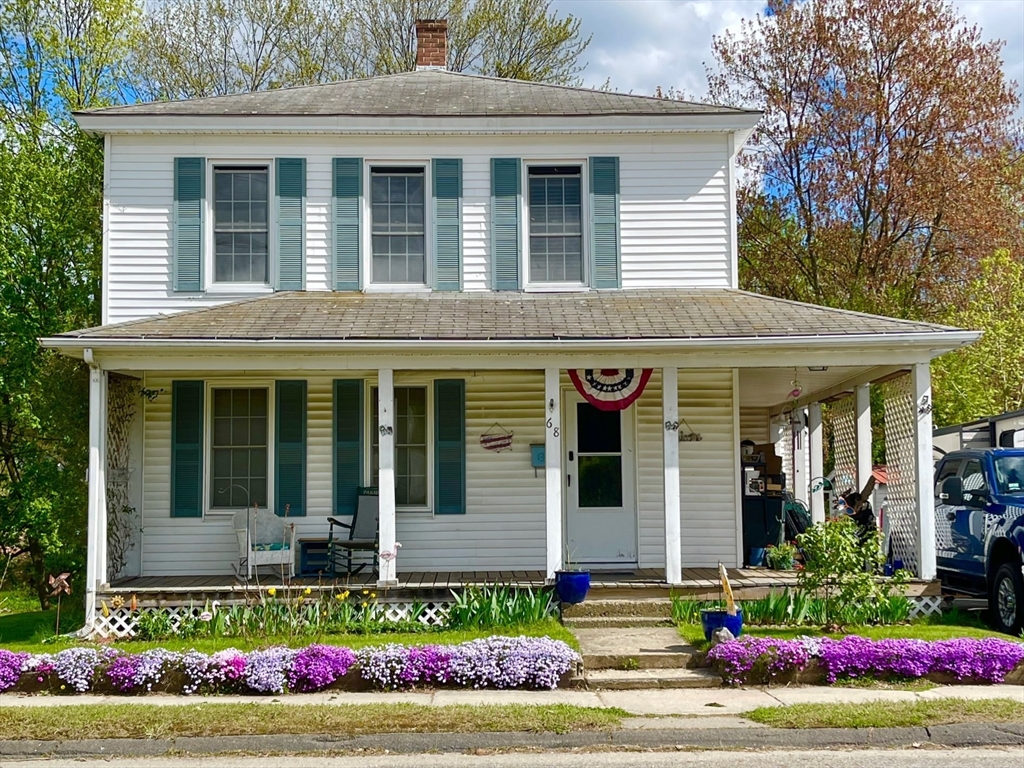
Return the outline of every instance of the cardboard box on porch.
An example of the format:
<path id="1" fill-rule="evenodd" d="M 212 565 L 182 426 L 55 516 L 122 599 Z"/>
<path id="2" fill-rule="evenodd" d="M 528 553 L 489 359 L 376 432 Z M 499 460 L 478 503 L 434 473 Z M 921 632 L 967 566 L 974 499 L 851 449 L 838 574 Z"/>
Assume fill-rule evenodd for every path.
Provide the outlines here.
<path id="1" fill-rule="evenodd" d="M 766 467 L 765 473 L 769 475 L 777 475 L 782 473 L 782 457 L 776 454 L 776 449 L 774 444 L 764 444 L 762 445 L 755 445 L 754 449 L 754 453 L 762 453 L 764 456 Z"/>

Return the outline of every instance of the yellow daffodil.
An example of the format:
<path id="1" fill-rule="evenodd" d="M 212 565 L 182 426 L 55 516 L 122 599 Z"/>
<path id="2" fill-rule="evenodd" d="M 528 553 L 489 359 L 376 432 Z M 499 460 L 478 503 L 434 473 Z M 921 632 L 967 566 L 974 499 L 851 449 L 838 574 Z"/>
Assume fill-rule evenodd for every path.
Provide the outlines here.
<path id="1" fill-rule="evenodd" d="M 365 608 L 368 606 L 368 603 L 364 601 L 364 602 L 361 603 L 361 605 L 364 609 Z"/>
<path id="2" fill-rule="evenodd" d="M 307 587 L 306 589 L 305 587 L 304 594 L 306 595 L 310 595 L 312 591 L 313 590 L 309 587 Z"/>
<path id="3" fill-rule="evenodd" d="M 363 591 L 362 589 L 362 594 L 364 594 L 364 595 L 369 593 L 369 590 L 365 589 Z"/>
<path id="4" fill-rule="evenodd" d="M 274 597 L 276 594 L 276 588 L 272 587 L 267 590 L 267 594 L 271 597 Z"/>
<path id="5" fill-rule="evenodd" d="M 339 600 L 343 600 L 345 596 L 341 593 L 339 593 L 335 595 L 335 599 L 341 601 Z"/>
<path id="6" fill-rule="evenodd" d="M 373 592 L 369 594 L 371 598 L 376 599 L 377 596 L 375 592 Z"/>
<path id="7" fill-rule="evenodd" d="M 349 590 L 345 590 L 341 595 L 342 599 L 346 599 L 350 596 L 350 592 Z"/>

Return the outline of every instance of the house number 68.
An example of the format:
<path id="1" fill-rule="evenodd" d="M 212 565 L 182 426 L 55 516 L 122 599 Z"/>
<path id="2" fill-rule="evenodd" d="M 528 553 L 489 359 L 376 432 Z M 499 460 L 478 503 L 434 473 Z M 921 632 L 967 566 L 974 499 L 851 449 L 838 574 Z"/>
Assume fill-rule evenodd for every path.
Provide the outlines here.
<path id="1" fill-rule="evenodd" d="M 546 427 L 552 430 L 553 437 L 557 438 L 560 434 L 560 430 L 558 426 L 553 425 L 553 422 L 551 418 L 549 418 L 546 423 Z"/>

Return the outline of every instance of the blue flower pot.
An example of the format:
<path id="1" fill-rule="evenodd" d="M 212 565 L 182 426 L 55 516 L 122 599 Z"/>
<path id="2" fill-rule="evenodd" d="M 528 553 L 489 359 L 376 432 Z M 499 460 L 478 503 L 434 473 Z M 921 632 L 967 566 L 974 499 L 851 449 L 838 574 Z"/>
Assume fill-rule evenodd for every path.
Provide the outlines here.
<path id="1" fill-rule="evenodd" d="M 576 604 L 585 601 L 590 585 L 590 573 L 586 571 L 557 571 L 556 576 L 555 586 L 560 602 L 570 604 Z"/>
<path id="2" fill-rule="evenodd" d="M 701 624 L 705 638 L 709 642 L 714 631 L 721 628 L 727 628 L 736 638 L 742 634 L 743 624 L 743 618 L 742 609 L 737 609 L 736 615 L 730 615 L 724 610 L 701 610 Z"/>

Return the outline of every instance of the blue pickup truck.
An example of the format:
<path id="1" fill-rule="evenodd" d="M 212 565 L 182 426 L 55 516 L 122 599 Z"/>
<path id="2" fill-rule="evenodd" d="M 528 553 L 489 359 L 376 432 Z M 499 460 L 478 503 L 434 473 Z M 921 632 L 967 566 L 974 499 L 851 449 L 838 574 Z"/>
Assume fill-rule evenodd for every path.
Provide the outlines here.
<path id="1" fill-rule="evenodd" d="M 1022 571 L 1024 544 L 1024 448 L 961 450 L 946 454 L 937 465 L 935 478 L 937 567 L 943 584 L 987 595 L 989 602 L 989 618 L 994 628 L 1018 636 L 1024 627 L 1024 575 Z"/>

